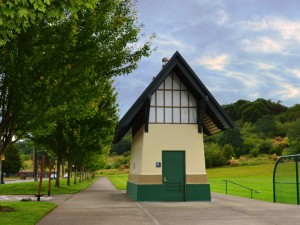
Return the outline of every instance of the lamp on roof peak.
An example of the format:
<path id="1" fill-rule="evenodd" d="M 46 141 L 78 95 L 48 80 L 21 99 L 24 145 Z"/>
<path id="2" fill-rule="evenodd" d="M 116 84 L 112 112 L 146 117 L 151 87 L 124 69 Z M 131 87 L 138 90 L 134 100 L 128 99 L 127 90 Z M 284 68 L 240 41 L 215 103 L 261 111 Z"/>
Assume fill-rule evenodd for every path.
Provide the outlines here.
<path id="1" fill-rule="evenodd" d="M 169 58 L 167 57 L 165 57 L 162 59 L 163 65 L 162 67 L 164 68 L 165 65 L 169 62 Z"/>

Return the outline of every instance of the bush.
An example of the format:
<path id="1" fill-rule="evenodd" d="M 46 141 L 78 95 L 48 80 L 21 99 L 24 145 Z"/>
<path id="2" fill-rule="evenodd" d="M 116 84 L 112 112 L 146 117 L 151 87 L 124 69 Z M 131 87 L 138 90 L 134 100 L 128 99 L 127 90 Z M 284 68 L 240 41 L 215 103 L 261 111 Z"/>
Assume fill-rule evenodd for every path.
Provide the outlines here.
<path id="1" fill-rule="evenodd" d="M 262 142 L 259 146 L 259 152 L 262 154 L 268 154 L 270 151 L 272 147 L 272 141 L 268 140 L 266 140 Z"/>
<path id="2" fill-rule="evenodd" d="M 277 161 L 279 157 L 275 154 L 275 153 L 271 155 L 272 162 L 273 161 Z"/>
<path id="3" fill-rule="evenodd" d="M 115 163 L 113 165 L 114 168 L 120 168 L 118 169 L 127 168 L 125 167 L 129 168 L 130 161 L 131 157 L 130 151 L 128 152 L 123 153 L 123 155 L 116 159 Z"/>
<path id="4" fill-rule="evenodd" d="M 226 161 L 226 160 L 222 151 L 220 150 L 218 145 L 214 144 L 209 144 L 205 146 L 205 159 L 206 167 L 211 168 L 225 165 Z"/>
<path id="5" fill-rule="evenodd" d="M 222 148 L 225 159 L 227 160 L 231 159 L 231 158 L 236 156 L 234 152 L 234 151 L 233 147 L 229 144 L 227 144 Z"/>
<path id="6" fill-rule="evenodd" d="M 254 148 L 250 151 L 250 155 L 253 157 L 258 157 L 259 153 L 259 149 L 258 148 Z"/>
<path id="7" fill-rule="evenodd" d="M 232 158 L 228 160 L 229 167 L 230 166 L 239 166 L 240 165 L 239 160 L 234 158 L 233 156 Z"/>
<path id="8" fill-rule="evenodd" d="M 277 156 L 281 156 L 283 151 L 283 150 L 284 149 L 279 146 L 273 146 L 270 150 L 270 152 L 269 152 L 271 155 L 276 154 Z"/>

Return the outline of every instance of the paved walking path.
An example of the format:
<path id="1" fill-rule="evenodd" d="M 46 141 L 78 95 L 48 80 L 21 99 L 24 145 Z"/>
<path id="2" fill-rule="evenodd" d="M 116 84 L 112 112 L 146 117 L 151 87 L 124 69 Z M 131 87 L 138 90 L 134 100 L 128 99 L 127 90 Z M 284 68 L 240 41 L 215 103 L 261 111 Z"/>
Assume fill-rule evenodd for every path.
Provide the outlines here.
<path id="1" fill-rule="evenodd" d="M 94 225 L 98 224 L 115 225 L 177 225 L 193 225 L 197 224 L 210 225 L 260 225 L 283 224 L 287 225 L 300 223 L 300 206 L 283 204 L 276 204 L 253 200 L 249 199 L 218 194 L 213 194 L 212 202 L 138 202 L 133 202 L 126 196 L 125 192 L 116 190 L 107 178 L 100 178 L 87 189 L 66 199 L 60 203 L 58 207 L 42 219 L 37 225 Z"/>

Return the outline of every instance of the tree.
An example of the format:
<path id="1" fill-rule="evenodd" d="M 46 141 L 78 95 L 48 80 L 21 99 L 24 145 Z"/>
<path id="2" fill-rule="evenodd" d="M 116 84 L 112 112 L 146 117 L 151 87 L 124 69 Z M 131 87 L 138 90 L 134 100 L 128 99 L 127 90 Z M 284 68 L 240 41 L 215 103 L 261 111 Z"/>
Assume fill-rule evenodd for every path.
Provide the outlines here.
<path id="1" fill-rule="evenodd" d="M 278 128 L 275 121 L 274 117 L 270 116 L 271 115 L 267 115 L 260 118 L 255 122 L 255 130 L 256 132 L 261 134 L 263 138 L 264 137 L 266 138 L 271 136 L 277 133 Z"/>
<path id="2" fill-rule="evenodd" d="M 220 137 L 218 141 L 218 144 L 222 147 L 223 147 L 228 144 L 232 146 L 237 157 L 238 157 L 246 153 L 244 147 L 244 143 L 240 132 L 238 128 L 233 128 L 235 129 L 228 130 L 224 132 L 223 133 Z"/>
<path id="3" fill-rule="evenodd" d="M 254 123 L 260 118 L 269 113 L 269 111 L 267 107 L 265 105 L 263 101 L 258 100 L 254 102 L 249 106 L 245 109 L 243 110 L 242 114 L 242 118 L 243 122 L 249 122 Z"/>
<path id="4" fill-rule="evenodd" d="M 237 102 L 230 104 L 224 105 L 222 106 L 224 109 L 229 115 L 232 120 L 237 121 L 235 120 L 240 120 L 242 117 L 242 113 L 243 109 L 249 105 L 250 103 L 250 101 L 244 100 L 238 100 Z"/>
<path id="5" fill-rule="evenodd" d="M 231 158 L 236 156 L 234 152 L 234 151 L 233 147 L 229 144 L 225 144 L 227 145 L 223 145 L 225 146 L 222 148 L 225 159 L 227 160 L 231 159 Z"/>
<path id="6" fill-rule="evenodd" d="M 128 132 L 121 140 L 118 144 L 113 144 L 111 147 L 111 153 L 114 153 L 118 155 L 122 155 L 122 154 L 131 150 L 131 132 Z"/>
<path id="7" fill-rule="evenodd" d="M 7 175 L 8 178 L 9 174 L 14 174 L 18 172 L 22 166 L 22 164 L 18 147 L 16 147 L 18 146 L 14 144 L 9 146 L 9 150 L 7 152 L 5 156 L 5 159 L 3 163 L 3 170 Z"/>
<path id="8" fill-rule="evenodd" d="M 300 152 L 300 120 L 298 120 L 295 122 L 289 127 L 288 134 L 287 133 L 288 137 L 289 143 L 292 149 L 292 153 L 295 154 L 299 154 Z"/>
<path id="9" fill-rule="evenodd" d="M 91 10 L 95 7 L 97 0 L 78 0 L 74 1 L 44 0 L 45 1 L 37 0 L 23 1 L 13 0 L 1 2 L 0 9 L 0 45 L 4 45 L 19 34 L 24 31 L 25 31 L 38 23 L 42 21 L 50 23 L 54 21 L 62 20 L 66 18 L 71 15 L 76 18 L 79 10 L 83 8 Z"/>
<path id="10" fill-rule="evenodd" d="M 43 3 L 39 0 L 25 1 L 14 1 L 0 5 L 0 27 L 1 31 L 0 52 L 0 108 L 1 112 L 0 133 L 2 148 L 0 152 L 0 156 L 3 156 L 11 142 L 13 136 L 22 137 L 27 133 L 43 135 L 47 135 L 60 126 L 58 118 L 62 121 L 71 118 L 75 119 L 92 116 L 98 110 L 95 103 L 98 95 L 98 90 L 101 85 L 102 79 L 129 73 L 137 67 L 137 63 L 141 57 L 150 55 L 150 42 L 137 46 L 141 25 L 137 23 L 137 17 L 130 0 L 118 1 L 103 0 L 99 2 L 94 0 L 84 1 L 47 1 Z M 0 159 L 0 169 L 2 161 Z"/>

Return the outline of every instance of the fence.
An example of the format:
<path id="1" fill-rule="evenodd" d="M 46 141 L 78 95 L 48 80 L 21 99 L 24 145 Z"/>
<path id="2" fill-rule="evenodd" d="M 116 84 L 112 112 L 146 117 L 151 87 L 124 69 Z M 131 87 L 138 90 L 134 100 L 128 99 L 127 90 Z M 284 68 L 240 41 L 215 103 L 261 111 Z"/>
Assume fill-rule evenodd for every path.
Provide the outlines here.
<path id="1" fill-rule="evenodd" d="M 273 175 L 273 198 L 274 202 L 286 203 L 295 204 L 300 204 L 299 193 L 300 191 L 299 186 L 299 168 L 298 163 L 300 158 L 300 154 L 294 155 L 283 156 L 278 159 L 275 165 Z"/>

